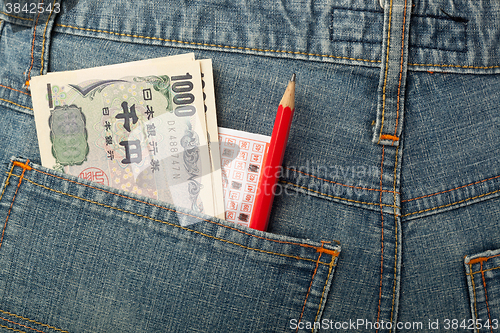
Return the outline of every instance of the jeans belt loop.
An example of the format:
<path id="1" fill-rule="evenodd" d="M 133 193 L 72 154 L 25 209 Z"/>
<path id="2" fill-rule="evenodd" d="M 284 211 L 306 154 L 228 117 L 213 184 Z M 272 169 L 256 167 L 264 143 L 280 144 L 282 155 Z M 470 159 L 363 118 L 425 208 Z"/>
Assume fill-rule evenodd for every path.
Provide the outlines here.
<path id="1" fill-rule="evenodd" d="M 378 96 L 377 117 L 374 128 L 374 133 L 372 141 L 377 144 L 385 145 L 398 146 L 402 130 L 404 111 L 404 102 L 407 72 L 408 58 L 408 49 L 410 22 L 412 4 L 412 0 L 378 0 L 384 1 L 384 18 L 381 69 L 378 90 Z"/>

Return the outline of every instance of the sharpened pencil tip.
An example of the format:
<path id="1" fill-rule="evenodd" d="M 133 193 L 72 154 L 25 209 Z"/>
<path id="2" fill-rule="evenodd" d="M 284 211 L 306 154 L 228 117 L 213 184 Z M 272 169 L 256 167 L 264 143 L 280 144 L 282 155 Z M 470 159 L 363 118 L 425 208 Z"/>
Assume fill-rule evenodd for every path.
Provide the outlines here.
<path id="1" fill-rule="evenodd" d="M 295 82 L 296 80 L 296 75 L 297 74 L 293 73 L 291 79 L 290 80 L 291 82 Z"/>

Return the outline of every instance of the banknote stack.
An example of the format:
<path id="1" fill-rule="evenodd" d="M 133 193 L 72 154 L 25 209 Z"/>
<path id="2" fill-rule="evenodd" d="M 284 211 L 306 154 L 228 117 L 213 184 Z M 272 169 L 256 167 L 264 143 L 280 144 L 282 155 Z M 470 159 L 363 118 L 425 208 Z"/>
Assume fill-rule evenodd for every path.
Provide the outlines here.
<path id="1" fill-rule="evenodd" d="M 119 189 L 167 202 L 178 206 L 224 219 L 224 204 L 212 68 L 212 60 L 196 60 L 193 53 L 182 55 L 65 72 L 57 72 L 32 78 L 30 82 L 37 133 L 43 166 Z"/>

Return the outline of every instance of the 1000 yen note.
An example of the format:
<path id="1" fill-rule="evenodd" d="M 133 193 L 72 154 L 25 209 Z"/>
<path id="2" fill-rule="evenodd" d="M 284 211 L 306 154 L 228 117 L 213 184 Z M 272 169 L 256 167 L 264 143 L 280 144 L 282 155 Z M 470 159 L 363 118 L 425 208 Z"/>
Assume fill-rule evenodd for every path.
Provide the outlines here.
<path id="1" fill-rule="evenodd" d="M 200 65 L 191 56 L 181 61 L 179 57 L 148 60 L 112 66 L 57 73 L 36 77 L 31 80 L 31 85 L 35 119 L 42 162 L 44 166 L 117 188 L 208 214 L 214 216 L 213 191 L 200 70 Z"/>
<path id="2" fill-rule="evenodd" d="M 204 59 L 199 61 L 201 68 L 202 82 L 204 97 L 206 121 L 210 155 L 212 171 L 212 175 L 214 202 L 214 207 L 216 216 L 222 219 L 225 219 L 224 197 L 222 181 L 221 164 L 221 160 L 218 136 L 217 116 L 216 113 L 215 94 L 212 63 L 211 59 Z"/>

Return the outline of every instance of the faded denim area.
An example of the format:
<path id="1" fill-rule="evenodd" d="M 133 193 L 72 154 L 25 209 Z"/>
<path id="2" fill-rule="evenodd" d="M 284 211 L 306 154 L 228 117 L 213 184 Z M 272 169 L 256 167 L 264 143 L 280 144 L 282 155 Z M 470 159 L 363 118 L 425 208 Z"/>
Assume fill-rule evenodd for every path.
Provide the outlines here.
<path id="1" fill-rule="evenodd" d="M 500 53 L 500 2 L 491 0 L 387 0 L 381 5 L 378 0 L 284 1 L 206 1 L 128 2 L 54 1 L 61 6 L 61 13 L 8 13 L 4 0 L 0 14 L 0 235 L 0 332 L 330 332 L 439 332 L 453 329 L 454 320 L 478 332 L 491 332 L 500 315 L 499 251 L 500 247 Z M 267 233 L 260 232 L 63 174 L 41 167 L 28 82 L 31 77 L 55 72 L 186 53 L 213 60 L 219 126 L 271 135 L 277 106 L 292 72 L 297 74 L 296 110 L 284 161 L 284 168 Z M 179 225 L 181 215 L 200 220 L 187 228 Z"/>

